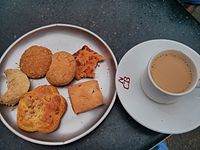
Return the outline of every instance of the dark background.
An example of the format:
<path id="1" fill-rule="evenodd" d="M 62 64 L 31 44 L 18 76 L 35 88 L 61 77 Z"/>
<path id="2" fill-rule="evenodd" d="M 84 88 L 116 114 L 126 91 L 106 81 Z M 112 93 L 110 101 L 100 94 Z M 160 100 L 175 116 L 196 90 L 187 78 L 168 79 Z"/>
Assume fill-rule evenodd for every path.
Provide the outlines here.
<path id="1" fill-rule="evenodd" d="M 18 38 L 29 31 L 38 27 L 45 25 L 57 23 L 63 23 L 77 25 L 88 29 L 94 32 L 102 38 L 110 47 L 114 53 L 118 62 L 127 51 L 138 43 L 148 40 L 162 38 L 175 40 L 184 43 L 200 53 L 200 30 L 199 25 L 182 7 L 177 1 L 173 0 L 89 0 L 33 0 L 0 0 L 0 55 Z M 117 98 L 114 107 L 108 116 L 102 124 L 90 134 L 74 143 L 66 145 L 53 147 L 37 145 L 24 140 L 11 133 L 0 121 L 0 149 L 8 150 L 23 149 L 27 149 L 31 150 L 36 149 L 40 150 L 51 149 L 88 149 L 148 149 L 168 135 L 160 134 L 149 130 L 139 124 L 128 115 Z"/>

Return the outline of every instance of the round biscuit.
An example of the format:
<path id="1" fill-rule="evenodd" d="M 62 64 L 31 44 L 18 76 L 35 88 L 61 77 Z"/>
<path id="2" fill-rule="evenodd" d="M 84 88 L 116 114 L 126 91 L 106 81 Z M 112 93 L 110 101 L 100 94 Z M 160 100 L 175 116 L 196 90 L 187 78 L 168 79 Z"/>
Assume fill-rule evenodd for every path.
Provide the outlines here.
<path id="1" fill-rule="evenodd" d="M 52 58 L 52 62 L 46 75 L 48 82 L 55 86 L 63 86 L 69 84 L 73 79 L 75 75 L 76 71 L 76 62 L 73 56 L 69 53 L 64 51 L 61 51 L 54 54 L 53 54 Z"/>
<path id="2" fill-rule="evenodd" d="M 52 52 L 47 48 L 40 46 L 34 45 L 25 50 L 25 51 L 22 55 L 20 59 L 20 67 L 21 71 L 25 73 L 29 78 L 37 79 L 41 78 L 45 76 L 48 70 L 51 63 L 52 58 Z"/>

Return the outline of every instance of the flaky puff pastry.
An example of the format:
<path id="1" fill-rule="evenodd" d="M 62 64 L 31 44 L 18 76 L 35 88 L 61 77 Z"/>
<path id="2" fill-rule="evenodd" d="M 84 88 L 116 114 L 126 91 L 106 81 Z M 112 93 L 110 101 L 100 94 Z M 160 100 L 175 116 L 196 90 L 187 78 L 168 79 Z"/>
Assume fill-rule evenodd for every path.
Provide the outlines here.
<path id="1" fill-rule="evenodd" d="M 32 132 L 39 131 L 37 132 L 47 133 L 52 132 L 57 129 L 60 123 L 62 117 L 67 108 L 67 104 L 63 96 L 59 95 L 59 93 L 57 89 L 53 86 L 49 85 L 42 85 L 25 94 L 22 99 L 20 99 L 18 107 L 17 116 L 17 124 L 19 128 L 25 131 Z"/>
<path id="2" fill-rule="evenodd" d="M 68 87 L 68 91 L 70 98 L 71 103 L 74 111 L 76 114 L 88 111 L 98 107 L 104 104 L 103 96 L 102 94 L 97 80 L 91 80 L 89 81 L 88 81 L 72 85 Z"/>

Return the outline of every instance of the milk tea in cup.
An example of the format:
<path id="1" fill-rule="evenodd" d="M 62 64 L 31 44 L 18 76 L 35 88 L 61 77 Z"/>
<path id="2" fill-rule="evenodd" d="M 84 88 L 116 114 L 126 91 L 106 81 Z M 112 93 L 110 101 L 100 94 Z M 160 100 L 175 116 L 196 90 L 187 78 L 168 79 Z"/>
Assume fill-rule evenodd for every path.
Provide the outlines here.
<path id="1" fill-rule="evenodd" d="M 165 93 L 171 95 L 183 95 L 188 93 L 194 89 L 198 81 L 198 76 L 197 69 L 194 63 L 188 56 L 181 52 L 177 50 L 166 50 L 159 53 L 152 57 L 150 61 L 148 66 L 148 70 L 149 78 L 156 88 Z"/>

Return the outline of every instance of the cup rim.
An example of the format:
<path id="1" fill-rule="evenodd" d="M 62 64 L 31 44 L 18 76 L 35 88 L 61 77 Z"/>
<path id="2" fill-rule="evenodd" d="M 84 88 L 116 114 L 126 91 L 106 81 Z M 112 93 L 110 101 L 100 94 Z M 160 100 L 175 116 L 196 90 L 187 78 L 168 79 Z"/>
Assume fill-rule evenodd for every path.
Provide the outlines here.
<path id="1" fill-rule="evenodd" d="M 175 96 L 180 96 L 185 95 L 191 92 L 196 86 L 198 82 L 199 78 L 199 74 L 196 63 L 186 54 L 183 52 L 179 50 L 171 49 L 168 49 L 158 52 L 151 56 L 151 57 L 148 64 L 148 76 L 151 82 L 154 86 L 156 88 L 162 92 L 168 95 Z M 153 79 L 151 75 L 151 70 L 150 72 L 151 65 L 155 58 L 159 55 L 163 53 L 167 53 L 165 52 L 172 52 L 179 53 L 183 55 L 188 59 L 190 60 L 194 67 L 196 71 L 197 76 L 196 79 L 196 80 L 191 87 L 192 88 L 190 88 L 183 92 L 177 93 L 170 92 L 165 90 L 158 86 L 154 80 Z"/>

